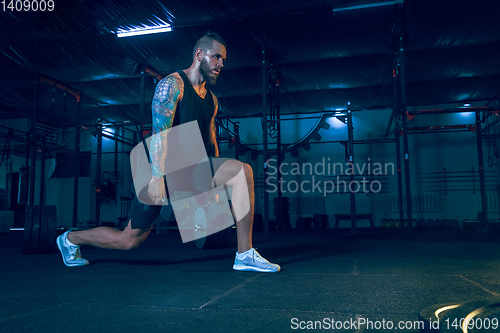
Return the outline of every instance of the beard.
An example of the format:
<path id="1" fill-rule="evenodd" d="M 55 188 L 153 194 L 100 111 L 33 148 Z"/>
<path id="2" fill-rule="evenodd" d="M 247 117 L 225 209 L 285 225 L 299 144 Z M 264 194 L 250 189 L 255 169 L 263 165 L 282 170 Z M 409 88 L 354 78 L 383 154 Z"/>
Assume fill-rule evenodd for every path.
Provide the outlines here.
<path id="1" fill-rule="evenodd" d="M 205 80 L 206 81 L 211 85 L 215 85 L 218 77 L 218 75 L 213 73 L 213 70 L 216 68 L 211 69 L 209 66 L 207 61 L 202 60 L 200 66 L 200 72 Z"/>

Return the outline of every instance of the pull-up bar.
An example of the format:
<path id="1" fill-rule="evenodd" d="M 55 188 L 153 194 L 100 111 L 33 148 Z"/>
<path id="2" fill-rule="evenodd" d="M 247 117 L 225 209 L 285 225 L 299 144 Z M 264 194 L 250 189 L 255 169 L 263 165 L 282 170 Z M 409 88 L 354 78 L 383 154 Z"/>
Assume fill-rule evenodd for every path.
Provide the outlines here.
<path id="1" fill-rule="evenodd" d="M 41 83 L 45 82 L 62 90 L 66 91 L 71 94 L 75 97 L 77 102 L 80 102 L 80 93 L 68 88 L 67 87 L 52 80 L 48 78 L 41 76 L 40 75 L 39 82 Z"/>
<path id="2" fill-rule="evenodd" d="M 408 111 L 407 114 L 412 116 L 419 115 L 441 114 L 454 113 L 477 112 L 481 112 L 488 111 L 492 112 L 499 111 L 500 109 L 500 108 L 496 107 L 496 108 L 485 106 L 481 107 L 464 107 L 460 108 L 442 109 L 427 109 L 416 111 Z"/>

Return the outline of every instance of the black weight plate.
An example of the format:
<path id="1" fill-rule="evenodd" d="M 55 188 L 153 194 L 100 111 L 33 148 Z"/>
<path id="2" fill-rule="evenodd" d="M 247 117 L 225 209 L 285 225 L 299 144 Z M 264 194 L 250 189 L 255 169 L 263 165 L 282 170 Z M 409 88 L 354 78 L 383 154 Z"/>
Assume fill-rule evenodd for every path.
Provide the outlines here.
<path id="1" fill-rule="evenodd" d="M 206 245 L 206 237 L 199 237 L 201 233 L 201 235 L 206 235 L 206 215 L 205 218 L 198 216 L 198 214 L 202 214 L 203 215 L 203 213 L 198 209 L 195 214 L 194 218 L 193 219 L 194 226 L 193 227 L 193 231 L 195 244 L 198 249 L 204 249 Z"/>
<path id="2" fill-rule="evenodd" d="M 214 237 L 213 235 L 209 235 L 209 236 L 204 237 L 197 240 L 196 244 L 199 249 L 212 249 L 213 247 L 213 243 Z"/>
<path id="3" fill-rule="evenodd" d="M 226 248 L 231 240 L 232 226 L 226 228 L 220 232 L 220 238 L 217 248 L 221 249 L 222 248 Z"/>
<path id="4" fill-rule="evenodd" d="M 221 241 L 221 236 L 222 230 L 211 235 L 212 237 L 212 243 L 210 248 L 213 249 L 217 249 L 219 245 L 220 239 Z"/>
<path id="5" fill-rule="evenodd" d="M 40 221 L 39 238 L 38 253 L 46 253 L 46 249 L 48 241 L 48 221 L 47 210 L 45 206 L 40 206 Z"/>
<path id="6" fill-rule="evenodd" d="M 31 253 L 39 253 L 39 244 L 40 224 L 40 213 L 41 211 L 40 206 L 33 206 L 33 221 L 31 237 Z"/>
<path id="7" fill-rule="evenodd" d="M 226 236 L 225 240 L 223 244 L 221 244 L 220 248 L 227 248 L 229 245 L 231 241 L 232 237 L 234 231 L 233 226 L 229 226 L 231 227 L 226 228 Z"/>
<path id="8" fill-rule="evenodd" d="M 469 319 L 472 321 L 470 326 L 465 330 L 469 333 L 475 333 L 496 332 L 500 331 L 500 297 L 497 296 L 475 301 L 465 303 L 458 307 L 447 312 L 441 319 L 441 328 L 442 332 L 465 332 L 460 327 L 460 323 Z"/>
<path id="9" fill-rule="evenodd" d="M 479 333 L 496 332 L 500 331 L 500 302 L 493 304 L 489 304 L 482 308 L 477 309 L 476 311 L 470 314 L 471 320 L 468 329 L 468 333 Z"/>
<path id="10" fill-rule="evenodd" d="M 486 308 L 478 309 L 477 313 L 473 314 L 474 315 L 473 322 L 474 327 L 468 330 L 471 333 L 482 333 L 496 331 L 500 331 L 500 302 L 496 302 L 495 304 L 489 304 Z"/>
<path id="11" fill-rule="evenodd" d="M 214 248 L 221 249 L 219 248 L 223 248 L 223 246 L 226 240 L 227 236 L 227 229 L 228 228 L 224 229 L 219 232 L 218 231 L 219 237 L 219 239 L 217 243 Z"/>
<path id="12" fill-rule="evenodd" d="M 211 203 L 208 209 L 204 210 L 207 214 L 207 224 L 208 230 L 214 231 L 220 228 L 221 227 L 214 225 L 218 222 L 217 217 L 218 207 L 218 203 Z M 221 239 L 221 231 L 219 231 L 214 233 L 207 237 L 207 238 L 211 237 L 211 243 L 206 245 L 209 250 L 210 249 L 214 249 L 218 248 L 220 239 Z"/>
<path id="13" fill-rule="evenodd" d="M 25 219 L 25 223 L 23 235 L 23 244 L 22 253 L 25 254 L 30 254 L 31 252 L 31 238 L 33 222 L 33 206 L 27 206 L 26 209 Z"/>
<path id="14" fill-rule="evenodd" d="M 47 223 L 48 227 L 48 235 L 46 248 L 46 252 L 49 253 L 54 253 L 56 249 L 56 245 L 57 229 L 57 211 L 56 206 L 46 206 L 48 219 Z"/>
<path id="15" fill-rule="evenodd" d="M 172 220 L 172 215 L 175 217 L 172 205 L 165 205 L 167 204 L 163 205 L 161 209 L 160 214 L 165 220 L 170 221 Z"/>
<path id="16" fill-rule="evenodd" d="M 420 327 L 420 332 L 440 332 L 439 322 L 446 312 L 451 310 L 459 306 L 464 303 L 446 303 L 440 304 L 430 306 L 422 310 L 419 314 L 419 321 L 423 323 L 425 327 Z"/>
<path id="17" fill-rule="evenodd" d="M 206 237 L 202 237 L 202 238 L 195 239 L 195 244 L 198 249 L 206 249 L 205 245 L 206 243 Z"/>
<path id="18" fill-rule="evenodd" d="M 195 214 L 194 222 L 195 224 L 193 232 L 202 232 L 203 234 L 207 234 L 210 228 L 209 227 L 206 218 L 206 209 L 200 207 Z M 212 248 L 213 240 L 213 235 L 210 235 L 196 239 L 195 237 L 195 244 L 198 249 L 207 249 Z M 196 231 L 196 225 L 200 226 L 203 229 L 200 231 Z"/>

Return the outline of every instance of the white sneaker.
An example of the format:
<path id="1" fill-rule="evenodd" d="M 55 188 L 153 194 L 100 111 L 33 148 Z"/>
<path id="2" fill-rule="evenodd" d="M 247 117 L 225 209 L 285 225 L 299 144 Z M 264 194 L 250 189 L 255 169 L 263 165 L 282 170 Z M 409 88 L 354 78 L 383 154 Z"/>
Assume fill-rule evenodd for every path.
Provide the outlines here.
<path id="1" fill-rule="evenodd" d="M 69 267 L 84 266 L 89 264 L 89 261 L 81 257 L 80 247 L 79 245 L 75 245 L 69 242 L 67 236 L 70 231 L 68 231 L 63 234 L 59 236 L 56 240 L 57 245 L 62 255 L 63 261 L 65 265 Z"/>
<path id="2" fill-rule="evenodd" d="M 241 254 L 236 251 L 236 255 L 233 267 L 234 270 L 245 271 L 272 272 L 279 272 L 281 268 L 279 265 L 271 263 L 260 255 L 254 248 L 251 249 Z"/>

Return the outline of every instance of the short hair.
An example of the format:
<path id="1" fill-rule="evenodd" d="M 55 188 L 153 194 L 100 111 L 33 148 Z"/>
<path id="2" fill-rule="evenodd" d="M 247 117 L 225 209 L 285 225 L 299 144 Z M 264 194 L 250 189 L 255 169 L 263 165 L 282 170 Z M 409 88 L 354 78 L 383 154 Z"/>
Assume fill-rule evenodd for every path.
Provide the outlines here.
<path id="1" fill-rule="evenodd" d="M 213 42 L 215 41 L 219 43 L 225 47 L 227 49 L 226 43 L 222 37 L 216 33 L 208 31 L 195 43 L 195 45 L 193 51 L 193 57 L 195 56 L 196 52 L 197 49 L 201 49 L 204 51 L 213 46 Z"/>

